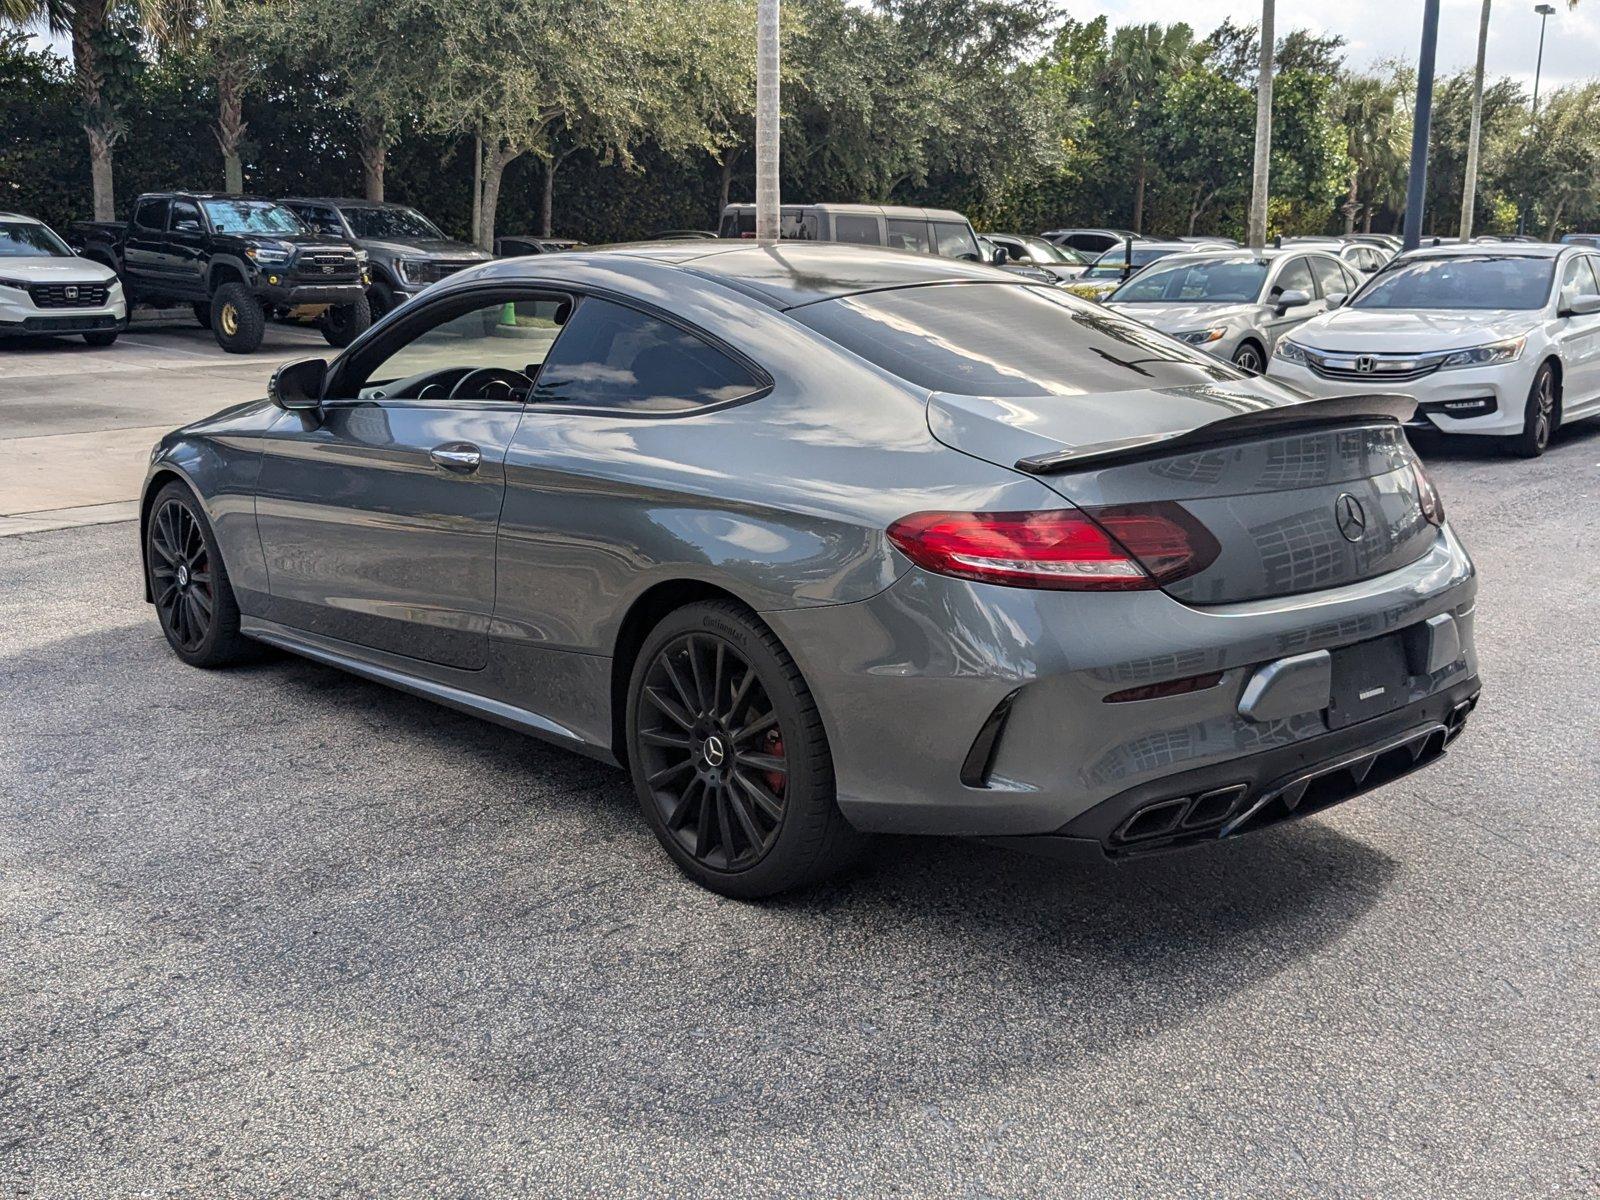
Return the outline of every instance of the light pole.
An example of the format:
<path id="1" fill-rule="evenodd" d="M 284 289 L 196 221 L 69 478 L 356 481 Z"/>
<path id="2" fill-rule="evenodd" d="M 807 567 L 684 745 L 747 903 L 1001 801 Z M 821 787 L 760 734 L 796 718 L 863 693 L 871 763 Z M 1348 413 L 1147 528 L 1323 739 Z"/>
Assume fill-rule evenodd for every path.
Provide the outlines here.
<path id="1" fill-rule="evenodd" d="M 1540 33 L 1532 98 L 1530 125 L 1536 123 L 1537 117 L 1540 76 L 1542 72 L 1542 55 L 1548 17 L 1555 12 L 1554 7 L 1546 2 L 1535 5 L 1534 10 L 1541 18 Z M 1525 233 L 1527 218 L 1527 201 L 1525 196 L 1520 207 L 1518 229 L 1519 236 Z"/>
<path id="2" fill-rule="evenodd" d="M 779 0 L 759 0 L 757 33 L 755 153 L 756 157 L 756 239 L 765 242 L 777 242 L 780 231 L 779 153 Z"/>
<path id="3" fill-rule="evenodd" d="M 1424 213 L 1428 146 L 1430 130 L 1432 96 L 1439 14 L 1439 0 L 1426 0 L 1417 81 L 1417 87 L 1406 211 L 1403 229 L 1403 249 L 1409 251 L 1419 246 Z"/>

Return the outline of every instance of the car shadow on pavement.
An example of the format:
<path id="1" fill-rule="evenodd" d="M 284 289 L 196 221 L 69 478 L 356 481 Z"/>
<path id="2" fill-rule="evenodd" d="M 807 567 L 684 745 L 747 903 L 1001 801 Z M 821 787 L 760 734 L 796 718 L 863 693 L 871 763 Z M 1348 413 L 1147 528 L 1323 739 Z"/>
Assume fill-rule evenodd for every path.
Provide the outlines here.
<path id="1" fill-rule="evenodd" d="M 1408 437 L 1424 463 L 1443 462 L 1474 463 L 1504 461 L 1509 456 L 1500 438 L 1479 436 L 1451 436 L 1423 431 L 1408 431 Z M 1588 417 L 1557 429 L 1547 453 L 1558 455 L 1570 449 L 1588 452 L 1600 447 L 1600 417 Z"/>

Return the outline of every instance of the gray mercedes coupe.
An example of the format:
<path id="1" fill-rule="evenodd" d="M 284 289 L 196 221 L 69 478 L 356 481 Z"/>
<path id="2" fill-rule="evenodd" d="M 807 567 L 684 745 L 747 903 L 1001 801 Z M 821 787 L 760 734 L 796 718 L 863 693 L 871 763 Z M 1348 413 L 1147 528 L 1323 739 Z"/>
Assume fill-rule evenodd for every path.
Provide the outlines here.
<path id="1" fill-rule="evenodd" d="M 1394 394 L 1311 400 L 1105 309 L 991 267 L 905 252 L 826 244 L 678 241 L 490 263 L 458 274 L 383 319 L 336 359 L 283 366 L 264 398 L 169 433 L 153 451 L 140 522 L 147 595 L 177 656 L 196 667 L 222 667 L 266 642 L 626 767 L 648 823 L 679 868 L 713 891 L 755 898 L 814 881 L 848 863 L 874 831 L 975 837 L 1054 855 L 1123 858 L 1237 835 L 1335 804 L 1436 760 L 1461 729 L 1480 692 L 1473 641 L 1474 569 L 1401 429 L 1414 404 Z"/>

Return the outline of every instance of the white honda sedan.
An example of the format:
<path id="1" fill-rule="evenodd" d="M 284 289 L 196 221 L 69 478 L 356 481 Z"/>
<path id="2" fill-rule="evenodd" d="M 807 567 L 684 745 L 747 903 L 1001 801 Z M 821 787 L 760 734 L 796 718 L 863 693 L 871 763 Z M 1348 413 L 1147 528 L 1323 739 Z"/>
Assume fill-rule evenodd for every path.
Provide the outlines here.
<path id="1" fill-rule="evenodd" d="M 1346 305 L 1306 322 L 1277 345 L 1266 374 L 1315 395 L 1347 395 L 1386 391 L 1410 394 L 1419 402 L 1414 424 L 1446 433 L 1498 436 L 1515 452 L 1529 457 L 1542 454 L 1560 423 L 1600 414 L 1600 252 L 1588 247 L 1509 243 L 1491 247 L 1473 244 L 1415 251 L 1395 259 Z"/>

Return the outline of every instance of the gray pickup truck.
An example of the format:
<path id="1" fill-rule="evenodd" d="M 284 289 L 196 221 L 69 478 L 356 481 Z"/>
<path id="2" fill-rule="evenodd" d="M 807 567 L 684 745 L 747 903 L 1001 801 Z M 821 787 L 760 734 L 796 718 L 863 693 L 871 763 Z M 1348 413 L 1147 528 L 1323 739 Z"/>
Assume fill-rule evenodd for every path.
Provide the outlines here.
<path id="1" fill-rule="evenodd" d="M 369 255 L 372 280 L 368 295 L 374 318 L 380 317 L 429 285 L 467 267 L 489 260 L 492 256 L 464 242 L 450 239 L 419 211 L 400 204 L 345 198 L 313 198 L 293 197 L 281 202 L 314 231 L 350 241 Z"/>

